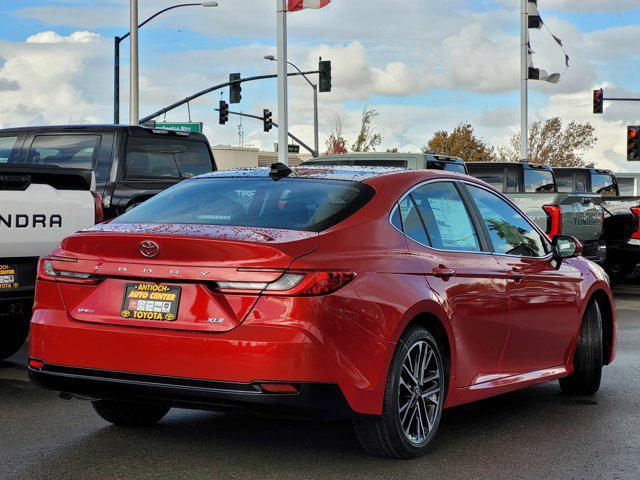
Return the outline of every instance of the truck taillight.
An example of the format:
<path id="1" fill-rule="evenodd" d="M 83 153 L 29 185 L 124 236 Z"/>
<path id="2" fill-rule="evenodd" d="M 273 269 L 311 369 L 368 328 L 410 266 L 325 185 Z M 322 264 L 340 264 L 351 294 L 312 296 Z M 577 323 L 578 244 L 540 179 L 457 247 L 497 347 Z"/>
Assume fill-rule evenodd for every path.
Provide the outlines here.
<path id="1" fill-rule="evenodd" d="M 278 279 L 271 283 L 249 282 L 226 282 L 222 281 L 216 282 L 216 287 L 218 291 L 225 293 L 246 293 L 285 296 L 320 296 L 329 294 L 336 291 L 344 286 L 355 278 L 355 273 L 351 272 L 314 272 L 292 271 L 284 274 Z"/>
<path id="2" fill-rule="evenodd" d="M 548 236 L 552 239 L 556 236 L 562 234 L 562 211 L 560 206 L 556 205 L 544 205 L 543 209 L 547 215 L 547 228 L 546 232 Z"/>
<path id="3" fill-rule="evenodd" d="M 633 240 L 634 239 L 640 239 L 640 207 L 635 207 L 631 208 L 631 210 L 634 215 L 634 231 L 632 235 Z"/>
<path id="4" fill-rule="evenodd" d="M 92 193 L 94 199 L 95 213 L 95 223 L 98 224 L 104 222 L 104 214 L 103 199 L 101 194 L 92 191 Z"/>

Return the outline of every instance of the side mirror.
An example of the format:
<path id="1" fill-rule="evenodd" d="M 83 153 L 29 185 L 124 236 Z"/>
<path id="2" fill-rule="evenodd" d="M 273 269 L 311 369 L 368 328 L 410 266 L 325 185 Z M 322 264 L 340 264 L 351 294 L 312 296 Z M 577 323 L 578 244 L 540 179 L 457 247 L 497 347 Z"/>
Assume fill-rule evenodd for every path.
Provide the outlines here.
<path id="1" fill-rule="evenodd" d="M 576 239 L 574 237 L 562 235 L 556 235 L 552 241 L 553 262 L 555 263 L 555 267 L 559 269 L 565 259 L 578 257 L 582 252 L 582 244 Z"/>

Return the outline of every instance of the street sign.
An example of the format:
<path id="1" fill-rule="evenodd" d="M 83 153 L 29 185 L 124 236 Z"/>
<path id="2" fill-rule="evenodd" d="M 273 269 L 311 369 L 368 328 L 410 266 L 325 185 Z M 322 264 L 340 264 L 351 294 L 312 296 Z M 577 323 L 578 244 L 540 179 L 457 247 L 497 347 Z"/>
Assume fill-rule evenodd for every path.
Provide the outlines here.
<path id="1" fill-rule="evenodd" d="M 296 145 L 290 144 L 288 146 L 288 153 L 293 154 L 299 154 L 300 152 L 300 145 Z M 278 144 L 274 142 L 274 151 L 277 152 L 279 151 Z"/>
<path id="2" fill-rule="evenodd" d="M 179 131 L 186 132 L 199 133 L 203 133 L 203 122 L 184 122 L 182 123 L 156 123 L 156 128 L 161 129 Z"/>

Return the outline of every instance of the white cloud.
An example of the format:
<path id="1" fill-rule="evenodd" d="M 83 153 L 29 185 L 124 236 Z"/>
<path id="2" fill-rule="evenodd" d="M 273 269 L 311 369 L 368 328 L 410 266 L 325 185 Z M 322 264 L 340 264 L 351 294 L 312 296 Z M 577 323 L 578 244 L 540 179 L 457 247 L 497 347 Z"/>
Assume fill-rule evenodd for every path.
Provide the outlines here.
<path id="1" fill-rule="evenodd" d="M 539 3 L 540 10 L 547 9 L 554 9 L 564 11 L 589 13 L 600 12 L 623 12 L 628 10 L 635 9 L 639 7 L 637 0 L 610 0 L 606 2 L 599 0 L 545 0 Z"/>
<path id="2" fill-rule="evenodd" d="M 106 112 L 104 92 L 108 91 L 108 84 L 102 76 L 103 61 L 109 58 L 107 45 L 98 35 L 87 32 L 77 32 L 67 36 L 62 36 L 54 32 L 43 32 L 30 37 L 24 42 L 0 42 L 0 56 L 5 60 L 0 70 L 0 86 L 4 84 L 10 88 L 0 88 L 0 126 L 9 127 L 33 124 L 53 124 L 88 123 L 104 121 Z"/>

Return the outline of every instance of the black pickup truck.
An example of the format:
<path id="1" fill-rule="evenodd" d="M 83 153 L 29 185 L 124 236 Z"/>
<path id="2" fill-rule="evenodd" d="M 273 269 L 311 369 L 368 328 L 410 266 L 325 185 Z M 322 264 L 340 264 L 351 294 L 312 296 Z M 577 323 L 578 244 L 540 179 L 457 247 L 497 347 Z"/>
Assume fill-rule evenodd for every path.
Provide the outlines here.
<path id="1" fill-rule="evenodd" d="M 611 171 L 592 167 L 584 168 L 555 168 L 554 172 L 558 185 L 558 190 L 562 192 L 572 192 L 594 194 L 601 195 L 598 203 L 605 213 L 603 238 L 607 248 L 607 258 L 604 266 L 610 276 L 613 283 L 618 283 L 623 280 L 640 266 L 640 197 L 633 197 L 621 196 L 620 191 L 616 177 Z"/>
<path id="2" fill-rule="evenodd" d="M 104 219 L 109 220 L 184 179 L 216 170 L 215 162 L 207 139 L 203 134 L 171 131 L 139 126 L 109 125 L 88 125 L 84 126 L 62 126 L 30 127 L 0 130 L 0 163 L 92 170 L 95 174 L 95 193 L 101 194 L 104 211 Z"/>

